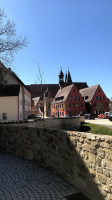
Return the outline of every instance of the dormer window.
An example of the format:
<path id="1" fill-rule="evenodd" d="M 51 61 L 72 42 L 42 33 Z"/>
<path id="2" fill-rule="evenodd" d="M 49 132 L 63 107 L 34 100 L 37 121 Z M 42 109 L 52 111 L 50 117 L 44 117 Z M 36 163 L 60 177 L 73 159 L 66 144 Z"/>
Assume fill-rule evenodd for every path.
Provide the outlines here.
<path id="1" fill-rule="evenodd" d="M 85 96 L 85 100 L 89 99 L 88 98 L 88 96 Z"/>
<path id="2" fill-rule="evenodd" d="M 55 98 L 55 101 L 63 100 L 64 98 L 64 96 L 59 97 Z"/>

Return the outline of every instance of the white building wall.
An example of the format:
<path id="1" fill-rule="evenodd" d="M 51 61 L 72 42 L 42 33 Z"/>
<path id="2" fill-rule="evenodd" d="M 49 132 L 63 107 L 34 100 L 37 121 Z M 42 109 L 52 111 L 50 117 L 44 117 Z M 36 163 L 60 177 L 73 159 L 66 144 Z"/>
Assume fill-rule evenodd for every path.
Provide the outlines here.
<path id="1" fill-rule="evenodd" d="M 19 109 L 18 107 L 19 111 L 19 120 L 23 120 L 24 119 L 23 112 L 23 95 L 22 86 L 20 85 L 19 99 Z"/>
<path id="2" fill-rule="evenodd" d="M 19 115 L 18 113 L 19 120 L 22 120 L 27 118 L 29 114 L 30 116 L 31 112 L 31 95 L 29 91 L 14 77 L 10 69 L 8 71 L 0 62 L 0 70 L 2 67 L 3 71 L 3 79 L 0 80 L 1 84 L 9 85 L 12 84 L 19 84 L 20 86 L 19 98 L 18 107 L 18 111 Z M 5 97 L 8 98 L 10 97 Z"/>
<path id="3" fill-rule="evenodd" d="M 0 97 L 0 121 L 8 121 L 18 120 L 18 97 L 16 96 L 17 97 L 13 96 L 11 97 L 7 96 L 9 97 Z M 3 120 L 3 115 L 5 113 L 7 117 L 7 119 L 5 119 Z"/>
<path id="4" fill-rule="evenodd" d="M 26 120 L 27 118 L 31 113 L 31 95 L 25 87 L 24 90 L 24 116 Z"/>

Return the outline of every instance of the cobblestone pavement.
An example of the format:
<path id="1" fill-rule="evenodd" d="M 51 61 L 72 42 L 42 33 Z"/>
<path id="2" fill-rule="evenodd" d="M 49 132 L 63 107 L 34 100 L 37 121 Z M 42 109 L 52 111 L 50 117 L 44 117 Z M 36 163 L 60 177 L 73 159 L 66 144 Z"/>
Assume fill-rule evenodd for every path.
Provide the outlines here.
<path id="1" fill-rule="evenodd" d="M 65 196 L 66 197 L 73 194 L 78 193 L 77 189 L 73 187 L 62 179 L 44 169 L 37 165 L 32 163 L 32 162 L 24 160 L 23 159 L 12 156 L 13 155 L 0 154 L 0 200 L 66 200 Z"/>

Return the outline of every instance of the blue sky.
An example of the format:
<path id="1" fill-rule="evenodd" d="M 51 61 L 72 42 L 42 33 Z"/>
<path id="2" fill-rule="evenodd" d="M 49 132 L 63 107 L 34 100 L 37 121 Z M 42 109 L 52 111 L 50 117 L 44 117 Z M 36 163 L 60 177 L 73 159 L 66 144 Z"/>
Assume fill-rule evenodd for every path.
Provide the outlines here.
<path id="1" fill-rule="evenodd" d="M 112 0 L 18 0 L 0 0 L 0 6 L 5 9 L 8 19 L 15 21 L 16 25 L 17 33 L 28 37 L 29 43 L 28 47 L 21 50 L 15 56 L 15 60 L 12 64 L 12 68 L 17 74 L 20 78 L 25 84 L 32 84 L 36 83 L 38 74 L 38 62 L 43 75 L 44 83 L 58 83 L 58 74 L 61 66 L 64 73 L 65 73 L 69 66 L 73 82 L 87 82 L 88 86 L 100 84 L 102 88 L 106 94 L 108 98 L 112 97 Z"/>

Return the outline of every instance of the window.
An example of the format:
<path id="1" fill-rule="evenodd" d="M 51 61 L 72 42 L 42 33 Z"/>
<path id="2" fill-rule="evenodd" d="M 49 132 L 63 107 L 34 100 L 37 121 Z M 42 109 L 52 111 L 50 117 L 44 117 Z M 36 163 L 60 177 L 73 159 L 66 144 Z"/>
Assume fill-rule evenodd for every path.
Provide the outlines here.
<path id="1" fill-rule="evenodd" d="M 79 107 L 79 104 L 77 102 L 76 107 Z"/>
<path id="2" fill-rule="evenodd" d="M 96 95 L 95 100 L 97 100 L 97 96 Z"/>
<path id="3" fill-rule="evenodd" d="M 61 105 L 60 103 L 60 107 L 61 109 Z"/>
<path id="4" fill-rule="evenodd" d="M 103 96 L 103 100 L 105 100 L 105 96 Z"/>
<path id="5" fill-rule="evenodd" d="M 62 103 L 62 107 L 63 109 L 63 105 Z"/>
<path id="6" fill-rule="evenodd" d="M 75 107 L 75 104 L 73 102 L 72 107 Z"/>
<path id="7" fill-rule="evenodd" d="M 71 107 L 71 103 L 70 102 L 69 107 Z"/>
<path id="8" fill-rule="evenodd" d="M 101 100 L 101 94 L 99 97 L 99 100 Z"/>
<path id="9" fill-rule="evenodd" d="M 74 96 L 74 101 L 76 101 L 76 96 Z"/>
<path id="10" fill-rule="evenodd" d="M 100 88 L 99 91 L 100 93 Z"/>
<path id="11" fill-rule="evenodd" d="M 72 96 L 70 96 L 70 100 L 72 101 Z"/>
<path id="12" fill-rule="evenodd" d="M 75 93 L 75 88 L 74 91 Z"/>
<path id="13" fill-rule="evenodd" d="M 3 120 L 7 120 L 7 113 L 3 113 Z"/>
<path id="14" fill-rule="evenodd" d="M 69 116 L 71 116 L 71 111 L 69 111 Z"/>
<path id="15" fill-rule="evenodd" d="M 88 96 L 85 96 L 85 100 L 89 99 L 88 98 Z"/>
<path id="16" fill-rule="evenodd" d="M 96 107 L 96 103 L 94 103 L 94 107 Z"/>
<path id="17" fill-rule="evenodd" d="M 78 96 L 78 101 L 80 101 L 80 96 Z"/>

